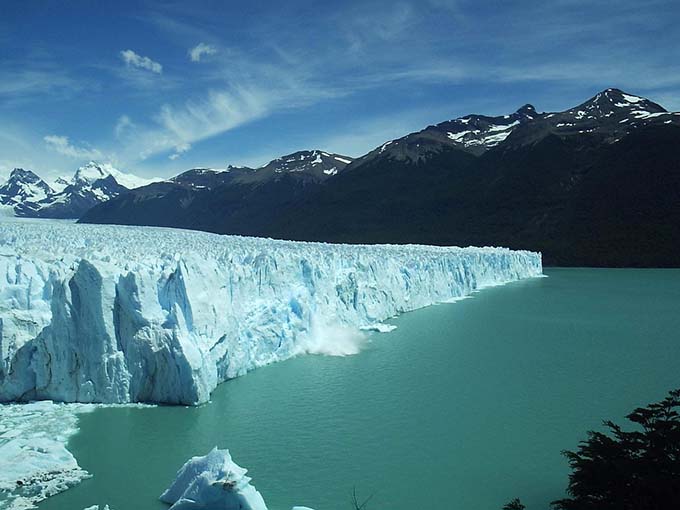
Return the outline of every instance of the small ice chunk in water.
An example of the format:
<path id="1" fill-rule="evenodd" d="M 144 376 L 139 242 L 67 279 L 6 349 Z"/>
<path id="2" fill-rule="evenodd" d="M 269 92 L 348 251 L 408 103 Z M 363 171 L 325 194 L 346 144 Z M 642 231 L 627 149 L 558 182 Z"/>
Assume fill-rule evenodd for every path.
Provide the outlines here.
<path id="1" fill-rule="evenodd" d="M 383 323 L 374 323 L 369 325 L 360 327 L 360 329 L 366 331 L 372 331 L 382 333 L 387 333 L 397 329 L 397 326 L 389 324 Z"/>
<path id="2" fill-rule="evenodd" d="M 87 472 L 79 467 L 77 461 L 66 448 L 67 441 L 77 430 L 77 414 L 91 410 L 89 406 L 78 404 L 56 404 L 50 401 L 44 401 L 28 404 L 8 404 L 0 405 L 0 510 L 21 510 L 35 508 L 37 503 L 49 497 L 70 488 L 89 476 Z"/>

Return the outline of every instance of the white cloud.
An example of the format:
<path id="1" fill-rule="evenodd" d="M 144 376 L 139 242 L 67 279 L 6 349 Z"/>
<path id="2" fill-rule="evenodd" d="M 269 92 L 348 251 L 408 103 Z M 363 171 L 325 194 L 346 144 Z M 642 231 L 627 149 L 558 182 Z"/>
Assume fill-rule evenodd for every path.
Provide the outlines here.
<path id="1" fill-rule="evenodd" d="M 188 152 L 191 148 L 192 147 L 190 143 L 179 143 L 175 148 L 175 152 L 169 156 L 170 161 L 171 160 L 175 160 L 179 158 L 183 153 Z"/>
<path id="2" fill-rule="evenodd" d="M 44 140 L 49 148 L 60 154 L 70 157 L 80 159 L 101 159 L 103 155 L 99 150 L 92 148 L 76 146 L 70 143 L 69 138 L 65 136 L 53 135 L 46 135 Z"/>
<path id="3" fill-rule="evenodd" d="M 132 66 L 138 68 L 145 69 L 158 74 L 162 73 L 162 65 L 159 63 L 154 61 L 148 57 L 142 56 L 129 49 L 120 52 L 121 57 L 128 67 Z"/>
<path id="4" fill-rule="evenodd" d="M 169 150 L 173 151 L 169 158 L 173 160 L 191 149 L 191 144 L 229 130 L 267 114 L 273 106 L 274 99 L 263 90 L 234 87 L 227 90 L 209 93 L 206 98 L 187 102 L 178 106 L 164 105 L 154 119 L 158 127 L 149 127 L 140 131 L 128 148 L 133 153 L 138 154 L 141 159 Z"/>
<path id="5" fill-rule="evenodd" d="M 231 54 L 228 68 L 235 77 L 224 83 L 229 75 L 225 66 L 208 71 L 209 81 L 219 83 L 219 88 L 206 91 L 185 102 L 164 104 L 146 123 L 139 122 L 135 129 L 135 135 L 127 137 L 125 146 L 118 151 L 119 155 L 127 161 L 144 160 L 164 152 L 173 162 L 197 143 L 271 114 L 316 103 L 324 99 L 335 97 L 342 93 L 333 88 L 312 82 L 303 69 L 293 75 L 289 72 L 290 66 L 280 66 L 253 62 L 249 55 Z"/>
<path id="6" fill-rule="evenodd" d="M 129 116 L 125 115 L 121 115 L 118 119 L 115 126 L 114 131 L 117 138 L 120 138 L 127 130 L 134 129 L 135 125 L 131 120 Z"/>
<path id="7" fill-rule="evenodd" d="M 214 55 L 217 51 L 215 47 L 201 42 L 196 46 L 192 48 L 187 52 L 192 62 L 200 62 L 203 55 Z"/>

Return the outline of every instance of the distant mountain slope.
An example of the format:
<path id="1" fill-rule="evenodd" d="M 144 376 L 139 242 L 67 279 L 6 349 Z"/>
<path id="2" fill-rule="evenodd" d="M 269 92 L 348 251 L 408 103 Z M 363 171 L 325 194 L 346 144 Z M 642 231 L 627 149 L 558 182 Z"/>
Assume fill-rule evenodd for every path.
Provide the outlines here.
<path id="1" fill-rule="evenodd" d="M 153 184 L 137 189 L 101 204 L 91 209 L 81 218 L 82 222 L 99 223 L 138 224 L 160 226 L 168 226 L 247 235 L 267 228 L 277 211 L 283 211 L 299 201 L 306 195 L 318 190 L 323 183 L 342 172 L 353 159 L 345 156 L 316 150 L 296 152 L 276 159 L 258 169 L 231 166 L 223 171 L 208 169 L 193 169 L 183 173 L 168 181 Z"/>
<path id="2" fill-rule="evenodd" d="M 51 218 L 69 218 L 76 219 L 93 206 L 128 191 L 133 187 L 149 184 L 155 179 L 146 179 L 121 172 L 109 164 L 90 162 L 78 169 L 70 180 L 59 178 L 50 186 L 31 171 L 20 169 L 14 169 L 5 185 L 0 186 L 0 204 L 12 206 L 15 216 Z"/>
<path id="3" fill-rule="evenodd" d="M 199 193 L 191 184 L 197 176 L 176 177 L 175 186 L 157 193 L 151 185 L 93 208 L 82 221 L 164 225 L 213 231 L 301 240 L 370 243 L 417 243 L 451 245 L 497 245 L 543 251 L 546 265 L 623 266 L 680 266 L 680 113 L 669 112 L 653 101 L 615 89 L 606 89 L 584 103 L 562 112 L 539 113 L 529 104 L 510 115 L 497 117 L 470 115 L 435 125 L 386 143 L 344 167 L 337 175 L 305 188 L 301 182 L 285 184 L 291 172 L 257 185 L 244 183 L 255 175 L 248 169 L 214 178 L 220 182 Z"/>
<path id="4" fill-rule="evenodd" d="M 680 117 L 647 100 L 611 88 L 575 108 L 559 113 L 537 114 L 533 120 L 517 124 L 503 142 L 472 157 L 463 149 L 441 146 L 437 152 L 422 151 L 417 158 L 405 159 L 384 154 L 367 161 L 360 157 L 336 182 L 275 218 L 263 235 L 303 240 L 474 245 L 499 245 L 543 251 L 546 265 L 625 266 L 680 266 Z M 406 137 L 417 139 L 420 133 Z"/>

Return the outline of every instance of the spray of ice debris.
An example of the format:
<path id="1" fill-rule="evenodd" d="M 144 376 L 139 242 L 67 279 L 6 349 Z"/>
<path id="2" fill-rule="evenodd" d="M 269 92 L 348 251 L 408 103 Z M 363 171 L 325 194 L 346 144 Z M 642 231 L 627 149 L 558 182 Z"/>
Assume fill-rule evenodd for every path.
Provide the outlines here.
<path id="1" fill-rule="evenodd" d="M 319 321 L 313 320 L 310 335 L 298 344 L 299 354 L 317 354 L 331 356 L 346 356 L 358 354 L 366 343 L 368 336 L 356 328 L 339 324 L 321 324 Z"/>

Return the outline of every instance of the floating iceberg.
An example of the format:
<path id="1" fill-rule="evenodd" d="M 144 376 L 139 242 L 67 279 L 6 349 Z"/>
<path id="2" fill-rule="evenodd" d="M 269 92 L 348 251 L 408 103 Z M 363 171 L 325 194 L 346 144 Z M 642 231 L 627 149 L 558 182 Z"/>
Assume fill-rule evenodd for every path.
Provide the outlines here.
<path id="1" fill-rule="evenodd" d="M 382 329 L 378 324 L 400 313 L 467 295 L 480 288 L 542 275 L 541 254 L 497 248 L 455 248 L 406 245 L 340 245 L 281 241 L 156 228 L 74 224 L 42 221 L 0 223 L 0 401 L 56 400 L 70 402 L 153 402 L 195 404 L 207 401 L 216 384 L 260 366 L 306 352 L 352 354 L 364 337 L 359 328 Z"/>
<path id="2" fill-rule="evenodd" d="M 192 457 L 179 471 L 174 482 L 160 497 L 161 501 L 172 505 L 169 510 L 267 510 L 264 500 L 258 491 L 250 484 L 251 478 L 246 476 L 247 470 L 237 465 L 232 459 L 228 451 L 215 448 L 205 456 Z"/>
<path id="3" fill-rule="evenodd" d="M 170 487 L 160 496 L 160 500 L 171 505 L 170 510 L 268 510 L 260 493 L 250 484 L 251 478 L 246 476 L 247 470 L 237 465 L 232 459 L 228 450 L 220 450 L 215 448 L 205 456 L 192 457 L 178 472 L 176 478 Z M 308 507 L 296 506 L 291 510 L 314 510 Z"/>

